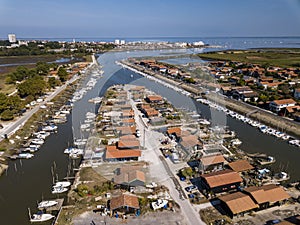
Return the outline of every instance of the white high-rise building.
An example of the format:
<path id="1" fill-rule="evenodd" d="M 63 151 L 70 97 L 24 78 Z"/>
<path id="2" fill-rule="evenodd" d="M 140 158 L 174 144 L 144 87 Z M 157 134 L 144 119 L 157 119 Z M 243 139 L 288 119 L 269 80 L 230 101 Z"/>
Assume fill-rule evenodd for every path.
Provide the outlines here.
<path id="1" fill-rule="evenodd" d="M 115 42 L 116 45 L 119 45 L 120 44 L 120 40 L 118 39 L 116 39 Z"/>
<path id="2" fill-rule="evenodd" d="M 126 41 L 125 43 L 125 40 L 121 40 L 120 43 L 121 45 L 125 45 Z"/>
<path id="3" fill-rule="evenodd" d="M 10 43 L 15 43 L 16 41 L 16 35 L 14 34 L 8 34 L 8 39 Z"/>

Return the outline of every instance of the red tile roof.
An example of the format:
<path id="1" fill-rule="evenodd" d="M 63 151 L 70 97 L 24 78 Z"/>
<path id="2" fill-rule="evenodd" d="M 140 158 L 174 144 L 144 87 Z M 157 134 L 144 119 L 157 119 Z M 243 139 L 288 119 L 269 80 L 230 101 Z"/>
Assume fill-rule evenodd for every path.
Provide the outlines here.
<path id="1" fill-rule="evenodd" d="M 118 150 L 114 151 L 106 151 L 106 159 L 116 159 L 129 158 L 133 158 L 140 157 L 141 155 L 141 151 L 139 150 Z"/>
<path id="2" fill-rule="evenodd" d="M 145 175 L 144 172 L 143 172 L 139 170 L 131 170 L 133 171 L 124 172 L 120 174 L 115 176 L 114 178 L 114 182 L 118 184 L 129 184 L 137 180 L 144 182 L 146 181 Z"/>
<path id="3" fill-rule="evenodd" d="M 181 139 L 182 139 L 180 143 L 183 147 L 188 148 L 193 147 L 197 145 L 200 145 L 201 144 L 196 135 L 190 135 L 186 136 L 182 136 Z"/>
<path id="4" fill-rule="evenodd" d="M 118 148 L 128 148 L 128 149 L 132 148 L 139 147 L 140 143 L 138 140 L 121 140 L 119 141 L 118 142 Z"/>
<path id="5" fill-rule="evenodd" d="M 136 131 L 136 126 L 124 126 L 122 127 L 117 127 L 116 129 L 121 132 L 121 136 L 122 135 L 134 134 Z"/>
<path id="6" fill-rule="evenodd" d="M 121 194 L 121 195 L 117 197 L 113 197 L 110 202 L 110 208 L 111 210 L 115 210 L 122 207 L 127 207 L 127 206 L 131 208 L 138 209 L 139 209 L 139 204 L 138 197 L 133 195 L 123 194 Z"/>
<path id="7" fill-rule="evenodd" d="M 123 150 L 119 150 L 118 151 L 117 146 L 112 146 L 108 145 L 107 147 L 106 145 L 106 156 L 105 154 L 106 159 L 114 159 L 129 158 L 140 157 L 141 155 L 141 151 L 138 149 Z"/>
<path id="8" fill-rule="evenodd" d="M 125 117 L 130 117 L 134 116 L 134 111 L 132 110 L 123 110 L 122 112 L 122 116 Z"/>
<path id="9" fill-rule="evenodd" d="M 247 160 L 238 160 L 234 162 L 232 162 L 228 164 L 231 169 L 237 172 L 240 172 L 250 170 L 254 168 Z"/>
<path id="10" fill-rule="evenodd" d="M 128 124 L 126 123 L 133 124 L 135 123 L 135 119 L 133 118 L 127 118 L 129 119 L 124 119 L 123 118 L 122 123 Z"/>
<path id="11" fill-rule="evenodd" d="M 214 172 L 207 174 L 201 175 L 202 178 L 205 179 L 210 188 L 213 188 L 221 186 L 235 183 L 239 183 L 243 181 L 239 174 L 237 172 L 230 170 L 224 170 L 222 171 Z"/>
<path id="12" fill-rule="evenodd" d="M 249 196 L 240 192 L 236 192 L 234 193 L 219 197 L 219 199 L 225 203 L 233 214 L 235 215 L 236 214 L 248 211 L 254 209 L 259 207 L 257 206 Z"/>
<path id="13" fill-rule="evenodd" d="M 147 96 L 147 97 L 150 102 L 157 101 L 162 101 L 163 100 L 161 96 L 159 95 L 151 95 Z"/>
<path id="14" fill-rule="evenodd" d="M 125 136 L 121 136 L 120 139 L 120 140 L 124 141 L 129 140 L 138 140 L 135 135 L 123 135 Z"/>
<path id="15" fill-rule="evenodd" d="M 176 135 L 176 136 L 180 137 L 182 132 L 180 127 L 170 127 L 167 129 L 167 133 L 170 135 L 175 133 Z"/>
<path id="16" fill-rule="evenodd" d="M 274 184 L 268 184 L 270 185 L 259 186 L 261 187 L 253 186 L 249 187 L 244 189 L 244 191 L 250 194 L 256 202 L 257 203 L 259 204 L 267 202 L 273 203 L 284 200 L 285 200 L 291 197 L 289 195 L 281 186 L 278 186 Z"/>
<path id="17" fill-rule="evenodd" d="M 159 112 L 153 108 L 144 108 L 144 110 L 147 116 L 150 117 L 154 116 L 158 116 Z"/>
<path id="18" fill-rule="evenodd" d="M 218 154 L 218 155 L 205 156 L 200 159 L 200 162 L 203 164 L 201 165 L 207 166 L 216 164 L 223 163 L 226 161 L 223 156 L 223 155 Z"/>
<path id="19" fill-rule="evenodd" d="M 279 100 L 274 100 L 273 102 L 277 105 L 292 104 L 296 104 L 296 102 L 292 99 L 283 99 Z"/>

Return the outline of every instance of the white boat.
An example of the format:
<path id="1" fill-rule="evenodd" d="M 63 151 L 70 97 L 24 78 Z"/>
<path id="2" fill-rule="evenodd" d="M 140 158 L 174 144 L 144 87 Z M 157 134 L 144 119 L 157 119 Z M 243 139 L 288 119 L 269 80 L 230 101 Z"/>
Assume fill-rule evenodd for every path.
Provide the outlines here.
<path id="1" fill-rule="evenodd" d="M 79 127 L 82 129 L 88 129 L 90 126 L 90 124 L 83 124 Z"/>
<path id="2" fill-rule="evenodd" d="M 159 199 L 155 202 L 153 202 L 151 203 L 153 210 L 159 209 L 164 207 L 168 202 L 168 200 L 163 199 Z"/>
<path id="3" fill-rule="evenodd" d="M 203 125 L 210 125 L 210 122 L 208 120 L 204 119 L 199 119 L 198 122 Z"/>
<path id="4" fill-rule="evenodd" d="M 71 182 L 67 181 L 60 181 L 56 182 L 53 186 L 54 187 L 61 187 L 66 188 L 70 186 L 71 184 Z"/>
<path id="5" fill-rule="evenodd" d="M 34 155 L 30 153 L 20 153 L 18 156 L 18 158 L 23 159 L 29 159 L 33 157 Z"/>
<path id="6" fill-rule="evenodd" d="M 30 222 L 42 222 L 47 221 L 53 218 L 55 217 L 51 214 L 49 214 L 41 212 L 35 213 L 37 214 L 30 215 L 30 211 L 29 214 L 30 218 Z"/>
<path id="7" fill-rule="evenodd" d="M 60 113 L 65 114 L 70 114 L 70 111 L 68 110 L 61 110 Z"/>
<path id="8" fill-rule="evenodd" d="M 231 144 L 234 145 L 241 145 L 242 144 L 242 140 L 241 142 L 240 140 L 236 138 L 236 139 L 231 140 Z"/>
<path id="9" fill-rule="evenodd" d="M 42 131 L 40 131 L 33 134 L 39 139 L 46 139 L 50 134 L 50 132 Z"/>
<path id="10" fill-rule="evenodd" d="M 50 126 L 46 126 L 41 129 L 44 131 L 49 132 L 53 132 L 57 130 L 57 126 L 53 125 L 48 125 Z"/>
<path id="11" fill-rule="evenodd" d="M 50 201 L 40 201 L 42 202 L 38 203 L 38 207 L 39 209 L 43 209 L 48 208 L 54 206 L 58 204 L 58 202 L 53 200 L 48 200 Z"/>
<path id="12" fill-rule="evenodd" d="M 69 188 L 67 188 L 60 186 L 53 186 L 52 188 L 52 192 L 51 190 L 52 194 L 56 194 L 63 193 L 69 190 L 67 189 Z"/>
<path id="13" fill-rule="evenodd" d="M 42 146 L 40 145 L 34 144 L 30 144 L 29 147 L 31 149 L 34 151 L 40 150 L 38 149 Z"/>
<path id="14" fill-rule="evenodd" d="M 96 114 L 91 112 L 87 112 L 86 114 L 86 118 L 89 119 L 94 119 L 96 116 Z"/>
<path id="15" fill-rule="evenodd" d="M 83 121 L 85 122 L 83 123 L 91 123 L 95 121 L 92 119 L 87 119 Z"/>
<path id="16" fill-rule="evenodd" d="M 76 159 L 80 158 L 81 154 L 74 153 L 70 153 L 69 156 L 71 159 Z"/>
<path id="17" fill-rule="evenodd" d="M 64 152 L 66 154 L 78 154 L 82 155 L 84 153 L 83 149 L 70 147 L 70 148 L 65 149 Z"/>
<path id="18" fill-rule="evenodd" d="M 74 145 L 78 146 L 85 145 L 87 141 L 87 139 L 77 139 L 74 141 Z"/>
<path id="19" fill-rule="evenodd" d="M 32 144 L 41 145 L 45 142 L 44 141 L 43 139 L 37 139 L 39 138 L 35 139 L 32 139 L 31 142 Z"/>

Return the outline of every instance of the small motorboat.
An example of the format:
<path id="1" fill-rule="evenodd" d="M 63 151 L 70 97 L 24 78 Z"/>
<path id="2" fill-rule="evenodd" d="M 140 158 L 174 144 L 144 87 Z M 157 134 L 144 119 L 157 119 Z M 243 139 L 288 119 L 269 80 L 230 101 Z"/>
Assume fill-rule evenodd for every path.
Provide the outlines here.
<path id="1" fill-rule="evenodd" d="M 66 188 L 70 186 L 71 184 L 71 182 L 67 181 L 60 181 L 56 182 L 53 186 L 54 187 L 62 187 Z"/>
<path id="2" fill-rule="evenodd" d="M 53 186 L 52 189 L 52 194 L 56 194 L 63 193 L 69 190 L 68 189 L 68 188 L 61 186 Z"/>
<path id="3" fill-rule="evenodd" d="M 58 204 L 58 202 L 53 200 L 48 200 L 50 201 L 40 201 L 42 202 L 38 203 L 38 207 L 39 209 L 43 209 L 48 208 L 54 206 Z"/>
<path id="4" fill-rule="evenodd" d="M 51 214 L 43 213 L 42 211 L 36 212 L 38 213 L 31 215 L 30 213 L 30 209 L 29 212 L 30 222 L 42 222 L 47 221 L 55 217 Z"/>
<path id="5" fill-rule="evenodd" d="M 20 153 L 18 156 L 18 158 L 23 159 L 31 159 L 34 155 L 30 153 Z"/>

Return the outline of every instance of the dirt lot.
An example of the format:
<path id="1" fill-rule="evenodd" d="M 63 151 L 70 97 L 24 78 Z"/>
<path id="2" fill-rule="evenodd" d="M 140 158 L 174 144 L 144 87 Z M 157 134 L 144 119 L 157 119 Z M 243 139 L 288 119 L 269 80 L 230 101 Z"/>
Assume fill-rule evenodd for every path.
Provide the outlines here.
<path id="1" fill-rule="evenodd" d="M 184 219 L 181 213 L 179 212 L 163 211 L 161 212 L 152 212 L 145 215 L 138 217 L 134 217 L 136 216 L 129 217 L 125 220 L 115 218 L 107 217 L 109 216 L 104 217 L 92 212 L 86 212 L 73 219 L 73 224 L 76 225 L 86 225 L 93 224 L 92 221 L 97 225 L 108 225 L 119 224 L 142 225 L 155 225 L 153 224 L 162 225 L 185 225 Z"/>

